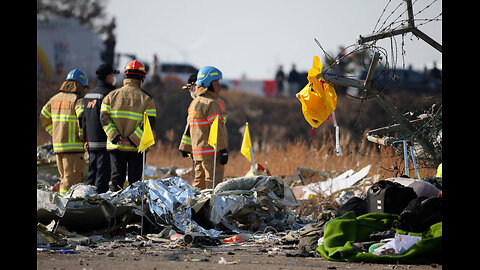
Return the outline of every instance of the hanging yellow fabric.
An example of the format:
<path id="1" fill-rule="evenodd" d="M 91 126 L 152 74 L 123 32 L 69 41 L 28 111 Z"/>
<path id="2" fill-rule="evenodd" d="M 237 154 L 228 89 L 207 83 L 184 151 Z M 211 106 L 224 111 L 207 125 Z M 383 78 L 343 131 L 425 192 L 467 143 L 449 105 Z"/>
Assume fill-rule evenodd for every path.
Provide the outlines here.
<path id="1" fill-rule="evenodd" d="M 321 73 L 323 65 L 318 56 L 314 56 L 312 68 L 309 70 L 307 78 L 309 82 L 301 91 L 296 94 L 296 96 L 300 101 L 302 105 L 302 111 L 306 120 L 312 127 L 316 128 L 321 125 L 336 108 L 337 100 L 337 96 L 334 87 L 329 83 L 324 80 L 324 78 L 317 79 L 316 76 Z"/>

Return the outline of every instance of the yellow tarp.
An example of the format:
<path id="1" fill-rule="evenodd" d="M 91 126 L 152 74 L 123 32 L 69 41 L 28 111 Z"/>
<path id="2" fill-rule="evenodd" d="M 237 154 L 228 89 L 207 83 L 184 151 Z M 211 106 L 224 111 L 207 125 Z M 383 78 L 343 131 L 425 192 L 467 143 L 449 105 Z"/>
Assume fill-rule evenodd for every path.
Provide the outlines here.
<path id="1" fill-rule="evenodd" d="M 323 65 L 318 56 L 314 56 L 312 68 L 309 70 L 307 78 L 309 82 L 301 91 L 296 94 L 296 96 L 300 101 L 302 105 L 302 111 L 306 120 L 312 127 L 316 128 L 321 125 L 336 108 L 337 100 L 337 96 L 334 87 L 329 83 L 324 80 L 324 78 L 317 79 L 316 76 L 321 73 Z"/>

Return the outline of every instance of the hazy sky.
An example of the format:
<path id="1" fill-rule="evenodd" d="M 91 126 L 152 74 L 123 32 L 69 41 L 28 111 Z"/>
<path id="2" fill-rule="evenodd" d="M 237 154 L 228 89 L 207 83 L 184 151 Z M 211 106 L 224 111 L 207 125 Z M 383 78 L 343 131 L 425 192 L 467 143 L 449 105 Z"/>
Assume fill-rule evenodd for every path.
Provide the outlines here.
<path id="1" fill-rule="evenodd" d="M 292 63 L 296 64 L 297 70 L 306 71 L 311 67 L 313 55 L 317 55 L 324 62 L 324 54 L 313 39 L 318 39 L 324 49 L 333 56 L 338 52 L 338 47 L 355 44 L 357 35 L 370 35 L 389 0 L 297 0 L 293 1 L 273 0 L 243 0 L 239 1 L 211 0 L 194 1 L 190 0 L 138 0 L 110 0 L 107 6 L 107 15 L 116 17 L 117 27 L 115 31 L 117 37 L 116 52 L 135 53 L 139 59 L 151 61 L 155 52 L 162 62 L 188 62 L 198 68 L 207 65 L 215 66 L 223 72 L 225 78 L 238 78 L 243 74 L 252 79 L 272 79 L 278 66 L 282 64 L 286 72 L 290 71 Z M 423 69 L 424 64 L 430 64 L 435 60 L 440 67 L 442 62 L 442 54 L 426 43 L 411 34 L 407 34 L 404 39 L 405 43 L 405 66 L 413 65 L 414 69 Z M 442 13 L 442 0 L 419 0 L 414 3 L 414 15 L 432 2 L 434 4 L 414 17 L 420 19 L 430 19 Z M 442 45 L 442 20 L 428 23 L 417 27 Z M 400 15 L 404 9 L 403 0 L 392 0 L 380 21 L 381 24 L 400 3 L 399 9 L 387 20 L 387 24 Z M 390 52 L 390 38 L 376 43 Z M 397 51 L 398 65 L 402 65 L 401 51 Z M 402 43 L 399 35 L 396 43 Z M 416 25 L 425 21 L 415 21 Z M 400 19 L 406 18 L 405 13 Z"/>

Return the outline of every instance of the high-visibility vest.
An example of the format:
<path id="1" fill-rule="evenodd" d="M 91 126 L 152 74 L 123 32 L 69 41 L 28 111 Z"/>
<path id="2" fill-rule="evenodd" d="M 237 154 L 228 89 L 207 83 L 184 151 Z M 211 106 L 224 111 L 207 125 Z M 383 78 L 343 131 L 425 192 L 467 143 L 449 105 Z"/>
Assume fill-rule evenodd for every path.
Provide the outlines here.
<path id="1" fill-rule="evenodd" d="M 55 153 L 84 152 L 84 144 L 81 139 L 83 136 L 83 131 L 79 122 L 79 116 L 83 113 L 84 107 L 82 97 L 74 92 L 64 92 L 62 91 L 51 98 L 42 108 L 40 116 L 41 123 L 44 128 L 52 137 L 53 149 Z M 76 82 L 72 81 L 68 81 L 64 84 L 75 84 Z"/>
<path id="2" fill-rule="evenodd" d="M 140 81 L 135 79 L 124 79 L 124 86 L 112 91 L 103 99 L 100 111 L 100 117 L 103 128 L 107 136 L 107 150 L 118 149 L 122 151 L 137 151 L 143 132 L 143 114 L 145 111 L 149 118 L 152 117 L 153 119 L 149 119 L 151 125 L 153 126 L 156 115 L 156 108 L 154 99 L 140 88 Z M 136 146 L 131 145 L 127 146 L 112 143 L 112 141 L 118 134 L 131 140 Z"/>
<path id="3" fill-rule="evenodd" d="M 228 149 L 228 137 L 221 109 L 217 99 L 218 97 L 215 93 L 208 91 L 206 87 L 200 87 L 201 89 L 196 98 L 191 103 L 188 110 L 188 119 L 191 141 L 192 153 L 195 161 L 214 159 L 215 150 L 208 142 L 210 131 L 210 127 L 218 115 L 219 121 L 217 143 L 217 155 L 219 150 Z"/>
<path id="4" fill-rule="evenodd" d="M 192 152 L 192 141 L 190 135 L 190 124 L 187 117 L 187 124 L 186 126 L 180 142 L 179 149 L 180 150 L 187 152 Z M 226 124 L 227 119 L 227 115 L 225 103 L 222 98 L 217 98 L 217 101 L 219 105 L 222 117 L 223 117 L 223 124 Z M 227 132 L 226 130 L 225 128 L 225 132 Z"/>

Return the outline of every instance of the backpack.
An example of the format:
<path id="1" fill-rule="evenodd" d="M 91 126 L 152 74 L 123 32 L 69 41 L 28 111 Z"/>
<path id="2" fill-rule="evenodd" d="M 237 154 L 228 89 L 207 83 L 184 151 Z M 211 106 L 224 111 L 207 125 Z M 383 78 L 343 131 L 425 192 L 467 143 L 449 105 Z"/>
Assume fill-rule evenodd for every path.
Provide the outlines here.
<path id="1" fill-rule="evenodd" d="M 396 225 L 400 229 L 411 232 L 423 232 L 427 230 L 432 225 L 438 222 L 442 221 L 442 198 L 438 197 L 424 197 L 422 196 L 415 199 L 411 200 L 407 206 L 399 216 Z"/>
<path id="2" fill-rule="evenodd" d="M 368 189 L 366 197 L 367 211 L 370 213 L 375 212 L 379 212 L 395 214 L 400 214 L 405 208 L 411 200 L 417 198 L 417 195 L 413 188 L 404 186 L 399 183 L 394 182 L 385 180 L 382 180 L 375 183 Z"/>
<path id="3" fill-rule="evenodd" d="M 362 215 L 368 213 L 367 209 L 367 205 L 365 200 L 361 198 L 357 197 L 352 197 L 346 202 L 342 205 L 337 208 L 335 216 L 339 217 L 350 211 L 354 211 L 354 212 L 357 217 Z"/>

